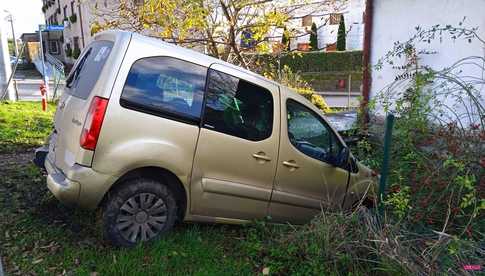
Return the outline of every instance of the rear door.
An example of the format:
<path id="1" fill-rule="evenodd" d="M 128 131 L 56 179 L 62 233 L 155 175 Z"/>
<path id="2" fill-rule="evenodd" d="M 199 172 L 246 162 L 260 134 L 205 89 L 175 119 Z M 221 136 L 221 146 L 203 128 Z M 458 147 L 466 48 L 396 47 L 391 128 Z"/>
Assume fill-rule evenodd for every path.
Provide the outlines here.
<path id="1" fill-rule="evenodd" d="M 76 163 L 86 166 L 91 166 L 92 159 L 94 152 L 82 149 L 79 144 L 80 137 L 87 111 L 93 97 L 98 96 L 106 98 L 110 97 L 111 91 L 118 72 L 131 39 L 131 34 L 122 32 L 105 32 L 96 36 L 94 41 L 85 48 L 78 59 L 66 80 L 66 86 L 57 106 L 57 110 L 54 120 L 54 131 L 50 143 L 49 160 L 55 164 L 57 168 L 66 171 Z"/>
<path id="2" fill-rule="evenodd" d="M 95 41 L 86 47 L 71 71 L 67 79 L 64 92 L 59 102 L 55 117 L 55 130 L 51 142 L 53 149 L 54 161 L 57 167 L 64 171 L 71 167 L 75 163 L 86 163 L 85 165 L 89 165 L 93 154 L 80 148 L 79 141 L 85 118 L 91 100 L 94 94 L 98 94 L 105 95 L 103 91 L 93 92 L 99 86 L 98 90 L 103 90 L 107 85 L 96 86 L 111 54 L 114 45 L 113 41 L 99 40 L 101 41 Z M 85 154 L 80 154 L 82 150 Z"/>
<path id="3" fill-rule="evenodd" d="M 279 138 L 279 91 L 277 86 L 271 83 L 231 68 L 221 65 L 213 65 L 209 70 L 202 127 L 200 133 L 194 161 L 194 166 L 191 187 L 191 214 L 236 219 L 249 219 L 262 218 L 266 215 L 276 168 Z"/>

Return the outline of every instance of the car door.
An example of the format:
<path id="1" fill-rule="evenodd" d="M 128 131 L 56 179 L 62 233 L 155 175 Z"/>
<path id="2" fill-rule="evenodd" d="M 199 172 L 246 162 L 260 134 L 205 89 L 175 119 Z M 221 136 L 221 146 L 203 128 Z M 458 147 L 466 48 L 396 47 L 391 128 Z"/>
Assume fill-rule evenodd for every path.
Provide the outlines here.
<path id="1" fill-rule="evenodd" d="M 281 136 L 279 156 L 274 188 L 269 209 L 269 214 L 274 221 L 281 222 L 304 223 L 311 219 L 324 208 L 334 208 L 340 205 L 345 193 L 348 175 L 348 171 L 332 165 L 337 155 L 343 147 L 342 142 L 323 118 L 321 112 L 314 108 L 303 104 L 300 97 L 298 97 L 291 92 L 287 92 L 287 97 L 282 96 Z"/>
<path id="2" fill-rule="evenodd" d="M 276 85 L 254 75 L 245 73 L 231 67 L 215 64 L 209 70 L 204 107 L 203 120 L 200 132 L 195 156 L 191 187 L 191 215 L 236 219 L 253 219 L 266 217 L 276 168 L 279 138 L 279 91 Z"/>

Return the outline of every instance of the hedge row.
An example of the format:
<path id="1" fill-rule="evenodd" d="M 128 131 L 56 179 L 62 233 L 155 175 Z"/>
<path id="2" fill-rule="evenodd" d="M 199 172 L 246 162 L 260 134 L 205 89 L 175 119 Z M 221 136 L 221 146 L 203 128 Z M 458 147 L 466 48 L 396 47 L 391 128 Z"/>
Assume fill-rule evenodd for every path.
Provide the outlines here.
<path id="1" fill-rule="evenodd" d="M 344 72 L 353 71 L 362 71 L 362 51 L 347 51 L 345 52 L 322 52 L 292 53 L 281 57 L 281 66 L 286 65 L 290 67 L 293 72 L 325 72 L 346 71 Z M 263 62 L 270 62 L 274 64 L 277 60 L 276 56 L 262 55 L 260 61 Z"/>

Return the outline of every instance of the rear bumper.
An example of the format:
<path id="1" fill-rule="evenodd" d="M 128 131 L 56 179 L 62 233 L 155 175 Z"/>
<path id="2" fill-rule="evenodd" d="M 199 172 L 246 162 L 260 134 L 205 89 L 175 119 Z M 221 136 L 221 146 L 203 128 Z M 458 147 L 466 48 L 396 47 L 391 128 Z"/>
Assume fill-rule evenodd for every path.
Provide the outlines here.
<path id="1" fill-rule="evenodd" d="M 106 193 L 117 178 L 96 171 L 89 167 L 85 167 L 75 163 L 66 170 L 62 170 L 56 167 L 48 157 L 47 157 L 44 164 L 48 175 L 47 178 L 47 187 L 59 201 L 67 205 L 73 205 L 85 209 L 96 209 Z"/>
<path id="2" fill-rule="evenodd" d="M 49 159 L 45 159 L 45 167 L 48 173 L 47 180 L 47 187 L 51 192 L 58 200 L 64 204 L 69 205 L 78 205 L 79 201 L 80 191 L 80 184 L 67 178 L 66 176 L 51 163 Z"/>

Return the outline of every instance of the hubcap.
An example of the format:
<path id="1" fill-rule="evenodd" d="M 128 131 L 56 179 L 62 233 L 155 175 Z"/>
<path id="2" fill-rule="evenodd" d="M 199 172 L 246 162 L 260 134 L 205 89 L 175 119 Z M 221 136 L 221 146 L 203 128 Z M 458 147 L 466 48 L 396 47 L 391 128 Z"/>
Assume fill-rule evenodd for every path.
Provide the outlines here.
<path id="1" fill-rule="evenodd" d="M 140 193 L 129 198 L 121 207 L 116 223 L 117 228 L 125 239 L 133 242 L 142 241 L 146 241 L 156 236 L 164 227 L 167 217 L 167 208 L 163 199 L 151 193 Z"/>

